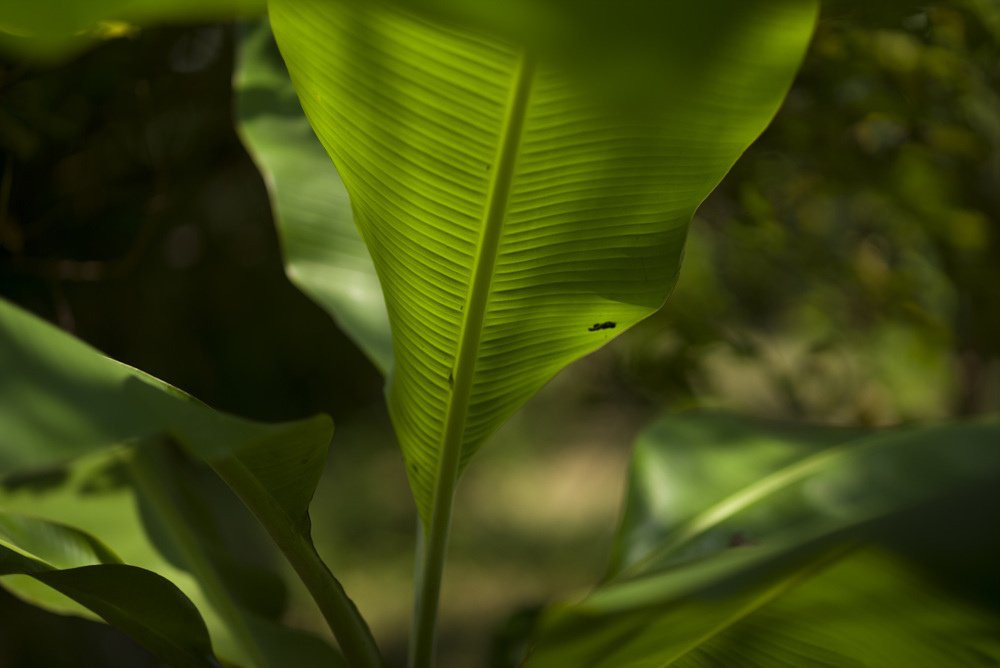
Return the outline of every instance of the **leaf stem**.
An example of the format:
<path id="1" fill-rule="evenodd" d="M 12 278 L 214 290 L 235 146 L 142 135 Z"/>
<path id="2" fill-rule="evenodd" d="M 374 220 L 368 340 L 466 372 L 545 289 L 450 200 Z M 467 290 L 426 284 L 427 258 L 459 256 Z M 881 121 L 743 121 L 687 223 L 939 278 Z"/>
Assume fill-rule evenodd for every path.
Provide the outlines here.
<path id="1" fill-rule="evenodd" d="M 303 532 L 271 495 L 263 489 L 255 476 L 236 458 L 212 461 L 213 468 L 253 512 L 296 572 L 318 606 L 350 666 L 361 668 L 381 668 L 384 664 L 372 634 L 353 602 L 322 560 L 307 532 Z"/>
<path id="2" fill-rule="evenodd" d="M 527 52 L 522 52 L 515 69 L 500 134 L 492 180 L 489 186 L 480 235 L 453 374 L 453 386 L 447 412 L 429 526 L 420 528 L 417 545 L 417 570 L 413 626 L 409 657 L 410 668 L 430 668 L 433 662 L 435 630 L 454 497 L 461 460 L 466 418 L 473 385 L 473 378 L 504 221 L 534 73 L 534 60 Z"/>
<path id="3" fill-rule="evenodd" d="M 231 634 L 233 639 L 246 654 L 246 659 L 263 668 L 268 665 L 264 654 L 251 630 L 245 614 L 233 600 L 222 580 L 221 574 L 206 554 L 204 548 L 189 527 L 188 523 L 178 506 L 178 502 L 162 469 L 169 466 L 159 447 L 137 448 L 127 455 L 126 462 L 138 489 L 155 511 L 170 539 L 184 561 L 184 566 L 195 578 L 208 600 Z"/>

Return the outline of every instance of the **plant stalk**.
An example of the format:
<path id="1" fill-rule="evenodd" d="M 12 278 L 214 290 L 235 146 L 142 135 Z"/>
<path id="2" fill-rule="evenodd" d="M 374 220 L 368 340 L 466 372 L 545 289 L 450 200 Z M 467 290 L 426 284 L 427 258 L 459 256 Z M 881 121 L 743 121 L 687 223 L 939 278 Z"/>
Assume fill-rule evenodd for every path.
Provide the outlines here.
<path id="1" fill-rule="evenodd" d="M 382 668 L 384 662 L 369 628 L 352 601 L 322 560 L 307 533 L 300 530 L 283 509 L 263 490 L 255 477 L 237 460 L 233 459 L 212 462 L 213 468 L 253 512 L 292 566 L 318 606 L 351 668 Z"/>
<path id="2" fill-rule="evenodd" d="M 414 614 L 408 659 L 409 668 L 430 668 L 433 664 L 434 656 L 436 624 L 449 530 L 453 493 L 448 503 L 435 505 L 435 512 L 429 532 L 425 533 L 423 525 L 418 522 L 418 532 L 416 550 L 416 570 Z"/>
<path id="3" fill-rule="evenodd" d="M 220 573 L 205 553 L 197 537 L 193 535 L 182 512 L 177 506 L 178 501 L 168 483 L 161 468 L 170 465 L 155 446 L 128 453 L 126 461 L 133 480 L 139 491 L 154 508 L 170 538 L 184 559 L 184 566 L 196 579 L 210 604 L 218 614 L 236 642 L 245 653 L 247 659 L 260 668 L 266 668 L 268 664 L 249 625 L 244 612 L 236 605 L 224 584 Z"/>
<path id="4" fill-rule="evenodd" d="M 535 70 L 535 58 L 523 51 L 515 66 L 489 185 L 469 292 L 466 301 L 458 348 L 452 373 L 453 381 L 445 422 L 429 526 L 420 528 L 417 545 L 417 570 L 414 615 L 409 658 L 410 668 L 429 668 L 433 665 L 436 621 L 454 498 L 463 450 L 465 426 L 472 392 L 473 380 L 504 223 Z"/>

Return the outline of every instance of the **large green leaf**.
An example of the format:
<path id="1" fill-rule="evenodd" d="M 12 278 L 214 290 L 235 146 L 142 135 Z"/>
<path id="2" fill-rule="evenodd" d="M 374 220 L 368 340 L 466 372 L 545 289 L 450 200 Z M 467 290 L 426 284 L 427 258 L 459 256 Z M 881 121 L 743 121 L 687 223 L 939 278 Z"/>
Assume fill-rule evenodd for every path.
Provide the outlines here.
<path id="1" fill-rule="evenodd" d="M 328 312 L 384 374 L 392 367 L 392 347 L 385 303 L 373 263 L 353 220 L 347 193 L 336 170 L 305 118 L 266 21 L 246 29 L 240 39 L 238 65 L 234 80 L 238 125 L 245 144 L 262 172 L 269 191 L 289 278 Z"/>
<path id="2" fill-rule="evenodd" d="M 308 507 L 326 456 L 332 430 L 330 419 L 323 416 L 286 424 L 259 424 L 216 412 L 156 379 L 105 357 L 70 336 L 7 303 L 0 300 L 0 476 L 7 479 L 0 502 L 78 522 L 98 536 L 119 530 L 123 553 L 175 576 L 177 584 L 200 600 L 207 599 L 222 625 L 240 648 L 239 659 L 263 665 L 281 665 L 287 647 L 309 647 L 297 634 L 282 643 L 282 630 L 265 629 L 256 613 L 266 611 L 268 598 L 234 594 L 242 575 L 231 568 L 222 536 L 212 542 L 213 524 L 202 506 L 216 502 L 207 482 L 184 472 L 179 479 L 169 454 L 171 442 L 212 466 L 250 508 L 299 571 L 304 566 L 312 588 L 325 589 L 324 604 L 340 621 L 364 627 L 356 611 L 316 555 L 309 536 Z M 313 653 L 320 662 L 335 660 L 333 652 L 328 647 Z M 135 448 L 121 456 L 106 449 L 119 443 Z M 148 539 L 138 540 L 133 532 L 143 527 Z M 39 470 L 34 479 L 24 473 Z M 13 485 L 9 474 L 18 472 Z"/>
<path id="3" fill-rule="evenodd" d="M 527 666 L 870 665 L 993 665 L 1000 657 L 1000 617 L 938 588 L 900 557 L 873 547 L 856 547 L 888 532 L 893 520 L 911 509 L 937 503 L 952 492 L 1000 481 L 1000 421 L 991 421 L 865 434 L 849 430 L 790 427 L 709 414 L 664 418 L 640 437 L 631 469 L 628 502 L 609 579 L 583 601 L 554 608 L 545 616 Z M 989 527 L 998 519 L 984 518 Z"/>
<path id="4" fill-rule="evenodd" d="M 167 22 L 216 20 L 263 13 L 266 0 L 38 0 L 31 2 L 12 1 L 0 2 L 0 50 L 48 59 L 64 57 L 98 39 L 121 36 L 136 30 L 135 26 Z"/>
<path id="5" fill-rule="evenodd" d="M 207 629 L 196 608 L 175 585 L 157 574 L 124 564 L 109 548 L 89 535 L 67 526 L 0 512 L 0 572 L 1 580 L 10 580 L 12 575 L 20 574 L 43 584 L 90 609 L 105 620 L 126 632 L 169 664 L 180 666 L 216 666 Z"/>
<path id="6" fill-rule="evenodd" d="M 580 668 L 612 667 L 661 668 L 667 666 L 824 667 L 905 665 L 920 668 L 943 666 L 993 666 L 1000 660 L 999 616 L 935 588 L 921 573 L 895 555 L 870 550 L 860 550 L 835 560 L 787 570 L 783 577 L 762 578 L 759 586 L 690 595 L 653 606 L 639 604 L 610 613 L 569 608 L 549 615 L 539 643 L 524 664 L 525 668 L 576 666 Z"/>
<path id="7" fill-rule="evenodd" d="M 434 502 L 447 503 L 458 471 L 497 426 L 566 364 L 592 351 L 659 308 L 676 278 L 687 227 L 694 210 L 776 111 L 808 42 L 816 8 L 810 0 L 714 0 L 696 3 L 513 3 L 412 2 L 352 2 L 348 0 L 271 0 L 271 22 L 307 117 L 337 166 L 351 198 L 355 219 L 371 252 L 386 299 L 393 336 L 394 366 L 386 392 L 420 513 L 428 525 Z"/>
<path id="8" fill-rule="evenodd" d="M 202 612 L 210 629 L 215 649 L 221 656 L 244 660 L 244 656 L 225 619 L 219 616 L 211 605 L 202 585 L 193 574 L 194 567 L 185 559 L 176 557 L 165 540 L 161 547 L 156 545 L 144 526 L 140 508 L 149 504 L 140 499 L 143 495 L 130 474 L 129 463 L 131 452 L 126 448 L 109 448 L 58 467 L 0 478 L 0 507 L 6 512 L 22 513 L 66 525 L 91 535 L 98 535 L 123 562 L 153 571 L 175 583 Z M 88 616 L 85 608 L 23 580 L 7 583 L 8 588 L 24 599 L 53 611 Z M 152 518 L 153 512 L 149 511 L 145 515 Z"/>
<path id="9" fill-rule="evenodd" d="M 61 523 L 100 537 L 124 563 L 153 571 L 176 584 L 204 615 L 217 655 L 242 665 L 275 665 L 290 647 L 312 647 L 317 655 L 311 665 L 323 665 L 332 652 L 315 637 L 285 629 L 275 622 L 284 610 L 283 583 L 273 569 L 273 549 L 229 490 L 210 472 L 193 465 L 168 443 L 144 443 L 140 448 L 106 448 L 60 467 L 0 479 L 0 508 Z M 7 583 L 7 588 L 35 604 L 58 612 L 86 615 L 85 609 L 22 580 Z"/>

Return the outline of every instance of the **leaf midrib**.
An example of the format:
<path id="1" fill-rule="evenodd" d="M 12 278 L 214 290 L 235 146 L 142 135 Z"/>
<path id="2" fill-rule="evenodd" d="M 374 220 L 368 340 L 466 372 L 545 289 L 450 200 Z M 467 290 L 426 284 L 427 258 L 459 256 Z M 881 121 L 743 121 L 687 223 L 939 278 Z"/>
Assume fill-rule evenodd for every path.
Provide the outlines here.
<path id="1" fill-rule="evenodd" d="M 621 581 L 636 577 L 678 548 L 689 543 L 717 525 L 778 492 L 802 481 L 812 474 L 835 462 L 845 459 L 850 455 L 882 446 L 887 442 L 885 437 L 857 437 L 812 454 L 791 463 L 718 500 L 686 521 L 662 544 L 653 551 L 616 574 L 612 580 Z"/>
<path id="2" fill-rule="evenodd" d="M 811 578 L 850 551 L 848 547 L 834 552 L 815 562 L 789 575 L 767 588 L 714 626 L 692 639 L 681 647 L 675 653 L 660 664 L 661 668 L 669 668 L 680 662 L 683 658 L 702 647 L 718 636 L 732 628 L 745 619 L 755 614 L 765 607 Z"/>
<path id="3" fill-rule="evenodd" d="M 430 518 L 425 517 L 422 503 L 420 517 L 429 523 L 418 541 L 420 560 L 416 590 L 414 623 L 408 666 L 426 668 L 433 664 L 434 635 L 451 514 L 462 452 L 465 427 L 490 290 L 498 252 L 534 71 L 534 60 L 523 51 L 516 62 L 501 125 L 493 171 L 487 189 L 479 240 L 477 244 L 469 289 L 465 299 L 457 349 L 449 380 L 450 389 L 431 499 Z"/>
<path id="4" fill-rule="evenodd" d="M 463 439 L 476 362 L 482 337 L 487 305 L 504 223 L 535 67 L 534 58 L 522 51 L 516 65 L 501 127 L 493 171 L 489 184 L 469 291 L 464 305 L 457 352 L 451 378 L 451 391 L 447 407 L 432 505 L 431 527 L 447 525 L 450 515 L 450 508 L 463 447 Z"/>

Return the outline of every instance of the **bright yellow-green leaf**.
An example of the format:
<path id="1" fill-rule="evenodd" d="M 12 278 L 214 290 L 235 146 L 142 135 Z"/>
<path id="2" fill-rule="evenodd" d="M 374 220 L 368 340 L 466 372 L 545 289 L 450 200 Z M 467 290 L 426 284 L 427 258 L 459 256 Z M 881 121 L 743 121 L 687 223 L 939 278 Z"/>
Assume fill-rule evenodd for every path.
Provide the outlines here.
<path id="1" fill-rule="evenodd" d="M 771 118 L 785 94 L 811 34 L 817 4 L 809 0 L 711 0 L 695 3 L 538 3 L 354 2 L 347 0 L 271 0 L 271 23 L 310 123 L 332 157 L 350 195 L 356 222 L 369 248 L 385 294 L 393 338 L 394 365 L 388 386 L 388 402 L 420 513 L 427 523 L 436 497 L 444 503 L 461 468 L 492 431 L 562 367 L 601 346 L 660 307 L 677 276 L 687 226 L 696 207 Z"/>

